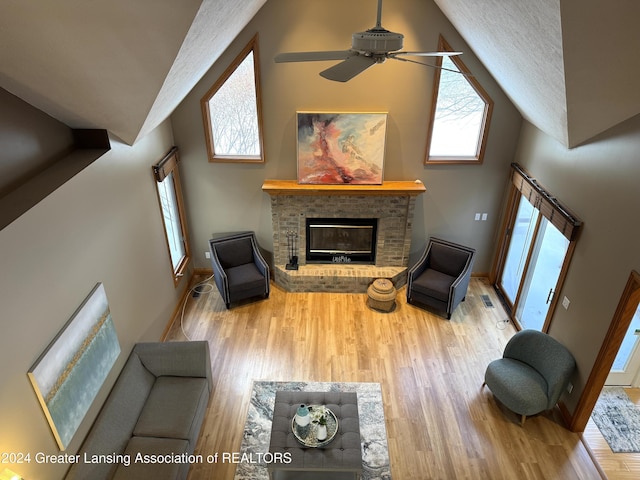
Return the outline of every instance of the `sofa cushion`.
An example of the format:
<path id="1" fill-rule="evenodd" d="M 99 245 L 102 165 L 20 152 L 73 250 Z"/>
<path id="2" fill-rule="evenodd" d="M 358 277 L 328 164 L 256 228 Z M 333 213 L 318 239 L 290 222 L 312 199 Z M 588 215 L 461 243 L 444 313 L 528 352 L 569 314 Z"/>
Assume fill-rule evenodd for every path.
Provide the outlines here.
<path id="1" fill-rule="evenodd" d="M 134 436 L 140 436 L 183 439 L 196 441 L 200 426 L 199 419 L 208 402 L 209 394 L 207 378 L 161 376 L 157 378 L 133 432 Z"/>
<path id="2" fill-rule="evenodd" d="M 226 270 L 227 277 L 229 285 L 229 290 L 237 292 L 242 292 L 255 289 L 264 290 L 265 278 L 253 262 L 245 265 L 237 266 Z"/>
<path id="3" fill-rule="evenodd" d="M 251 239 L 247 237 L 214 243 L 214 247 L 218 258 L 223 269 L 227 270 L 229 268 L 235 267 L 253 262 L 253 249 Z"/>
<path id="4" fill-rule="evenodd" d="M 151 372 L 155 377 L 166 376 L 189 377 L 211 377 L 209 348 L 207 341 L 198 341 L 194 342 L 174 342 L 152 343 L 139 343 L 135 345 L 134 349 L 145 368 Z M 208 390 L 212 390 L 211 383 Z"/>
<path id="5" fill-rule="evenodd" d="M 190 465 L 181 463 L 174 463 L 158 460 L 158 456 L 189 454 L 189 444 L 187 440 L 180 439 L 145 437 L 134 437 L 129 440 L 124 453 L 130 457 L 130 465 L 120 464 L 117 469 L 113 478 L 115 480 L 170 480 L 186 478 Z"/>
<path id="6" fill-rule="evenodd" d="M 412 289 L 417 292 L 427 296 L 435 298 L 443 302 L 448 302 L 450 288 L 456 277 L 451 276 L 433 269 L 427 269 L 416 279 L 412 283 Z"/>

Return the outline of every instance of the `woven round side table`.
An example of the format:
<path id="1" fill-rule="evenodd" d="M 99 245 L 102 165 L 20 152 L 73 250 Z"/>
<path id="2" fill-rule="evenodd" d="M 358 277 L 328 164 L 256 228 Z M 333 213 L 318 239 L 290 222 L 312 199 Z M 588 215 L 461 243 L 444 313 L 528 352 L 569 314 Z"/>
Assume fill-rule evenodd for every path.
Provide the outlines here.
<path id="1" fill-rule="evenodd" d="M 382 311 L 387 312 L 391 311 L 395 307 L 396 294 L 396 290 L 391 280 L 382 278 L 383 279 L 377 279 L 369 286 L 367 291 L 368 297 L 368 304 L 371 308 Z"/>

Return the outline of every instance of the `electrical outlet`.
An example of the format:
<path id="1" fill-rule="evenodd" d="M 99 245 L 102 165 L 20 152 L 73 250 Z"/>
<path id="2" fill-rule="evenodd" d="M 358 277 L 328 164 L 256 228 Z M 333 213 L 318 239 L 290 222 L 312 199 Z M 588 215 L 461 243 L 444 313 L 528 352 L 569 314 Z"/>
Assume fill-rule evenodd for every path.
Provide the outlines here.
<path id="1" fill-rule="evenodd" d="M 570 301 L 565 295 L 562 301 L 562 305 L 565 309 L 566 310 L 568 309 L 570 304 Z"/>
<path id="2" fill-rule="evenodd" d="M 210 252 L 208 251 L 205 252 L 205 257 L 206 259 L 210 259 L 211 257 Z"/>
<path id="3" fill-rule="evenodd" d="M 481 218 L 481 214 L 480 213 L 476 213 L 475 216 L 475 221 L 480 221 Z"/>
<path id="4" fill-rule="evenodd" d="M 487 213 L 483 213 L 482 216 L 482 221 L 486 221 L 488 217 L 488 214 Z"/>

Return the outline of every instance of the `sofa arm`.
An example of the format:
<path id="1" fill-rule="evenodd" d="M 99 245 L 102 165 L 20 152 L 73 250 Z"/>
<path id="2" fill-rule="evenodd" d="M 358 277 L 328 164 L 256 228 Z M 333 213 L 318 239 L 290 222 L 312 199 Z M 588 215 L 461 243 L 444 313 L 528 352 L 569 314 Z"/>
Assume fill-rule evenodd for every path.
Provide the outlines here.
<path id="1" fill-rule="evenodd" d="M 262 275 L 266 278 L 268 283 L 270 278 L 270 274 L 268 265 L 265 259 L 261 254 L 260 250 L 254 235 L 251 239 L 253 254 L 253 259 L 256 266 Z"/>
<path id="2" fill-rule="evenodd" d="M 413 281 L 417 279 L 429 266 L 429 250 L 427 247 L 423 252 L 419 260 L 409 267 L 407 275 L 407 287 L 406 291 L 407 299 L 411 297 Z"/>
<path id="3" fill-rule="evenodd" d="M 214 249 L 210 241 L 211 262 L 214 275 L 214 280 L 219 291 L 226 305 L 230 302 L 229 295 L 228 279 L 226 274 L 219 259 L 215 247 Z"/>
<path id="4" fill-rule="evenodd" d="M 134 346 L 133 353 L 137 354 L 143 365 L 155 376 L 175 376 L 207 378 L 211 393 L 213 386 L 209 345 L 207 341 L 190 341 L 188 342 L 165 342 L 139 343 Z"/>
<path id="5" fill-rule="evenodd" d="M 452 311 L 466 296 L 471 277 L 473 264 L 473 256 L 470 255 L 463 270 L 453 283 L 451 287 L 449 302 L 450 311 Z"/>

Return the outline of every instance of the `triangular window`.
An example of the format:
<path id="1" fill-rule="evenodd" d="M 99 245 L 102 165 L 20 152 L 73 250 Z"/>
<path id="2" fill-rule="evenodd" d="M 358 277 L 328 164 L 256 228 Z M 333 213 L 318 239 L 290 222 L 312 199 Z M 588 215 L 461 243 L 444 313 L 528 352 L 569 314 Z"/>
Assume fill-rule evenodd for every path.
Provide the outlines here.
<path id="1" fill-rule="evenodd" d="M 209 161 L 214 162 L 264 162 L 262 138 L 261 104 L 258 65 L 257 37 L 254 37 L 202 99 L 201 102 Z"/>
<path id="2" fill-rule="evenodd" d="M 482 163 L 493 104 L 493 102 L 485 91 L 458 56 L 438 58 L 438 68 L 435 75 L 434 92 L 427 152 L 426 164 L 437 163 Z M 454 51 L 441 36 L 439 46 L 439 51 Z"/>

